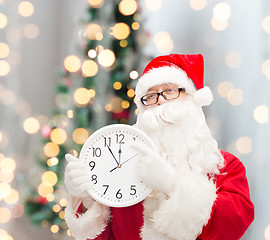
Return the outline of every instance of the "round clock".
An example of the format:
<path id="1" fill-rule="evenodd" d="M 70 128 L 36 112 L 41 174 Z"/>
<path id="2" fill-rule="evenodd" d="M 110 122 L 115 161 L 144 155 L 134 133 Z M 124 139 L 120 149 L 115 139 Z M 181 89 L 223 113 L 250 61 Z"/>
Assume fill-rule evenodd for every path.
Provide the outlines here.
<path id="1" fill-rule="evenodd" d="M 132 126 L 123 124 L 112 124 L 104 127 L 98 130 L 91 135 L 84 144 L 80 153 L 79 159 L 85 162 L 91 174 L 91 180 L 94 184 L 89 193 L 95 200 L 105 205 L 112 207 L 124 207 L 133 205 L 143 200 L 151 193 L 151 189 L 147 186 L 139 179 L 137 178 L 135 164 L 142 154 L 131 148 L 131 147 L 134 142 L 138 142 L 147 146 L 153 149 L 156 149 L 150 138 L 142 131 Z"/>

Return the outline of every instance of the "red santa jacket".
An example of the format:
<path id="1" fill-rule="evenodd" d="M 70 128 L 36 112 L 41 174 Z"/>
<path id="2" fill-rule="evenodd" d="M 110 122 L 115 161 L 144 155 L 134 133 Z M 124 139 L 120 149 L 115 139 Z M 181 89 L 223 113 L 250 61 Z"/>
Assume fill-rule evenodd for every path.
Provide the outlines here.
<path id="1" fill-rule="evenodd" d="M 224 151 L 221 151 L 225 161 L 223 169 L 220 170 L 220 174 L 215 177 L 217 193 L 217 198 L 213 205 L 210 219 L 207 224 L 203 227 L 201 233 L 198 233 L 197 240 L 236 240 L 241 238 L 253 220 L 254 218 L 254 207 L 251 201 L 245 168 L 241 162 L 233 155 Z M 133 206 L 124 208 L 111 208 L 111 218 L 103 232 L 94 239 L 96 240 L 141 240 L 140 233 L 144 223 L 143 210 L 143 203 L 140 203 Z"/>

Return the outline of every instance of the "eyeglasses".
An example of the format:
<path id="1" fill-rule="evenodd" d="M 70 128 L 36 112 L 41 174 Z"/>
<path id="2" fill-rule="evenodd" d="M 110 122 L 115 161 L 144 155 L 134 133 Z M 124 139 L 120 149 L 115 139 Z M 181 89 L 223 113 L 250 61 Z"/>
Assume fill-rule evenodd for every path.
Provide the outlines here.
<path id="1" fill-rule="evenodd" d="M 146 106 L 148 106 L 153 105 L 157 103 L 160 95 L 162 95 L 165 100 L 171 100 L 175 99 L 179 97 L 181 91 L 185 91 L 185 88 L 169 88 L 161 92 L 156 93 L 152 93 L 144 95 L 141 99 L 140 99 L 142 103 Z"/>

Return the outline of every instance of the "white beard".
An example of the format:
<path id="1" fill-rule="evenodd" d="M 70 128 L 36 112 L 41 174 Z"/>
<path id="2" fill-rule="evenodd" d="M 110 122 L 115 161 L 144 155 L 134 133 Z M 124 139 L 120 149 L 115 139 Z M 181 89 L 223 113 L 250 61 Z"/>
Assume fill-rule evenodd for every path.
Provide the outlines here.
<path id="1" fill-rule="evenodd" d="M 186 168 L 206 174 L 219 174 L 219 168 L 223 166 L 223 159 L 218 148 L 217 142 L 212 136 L 210 130 L 205 121 L 205 118 L 201 108 L 193 100 L 191 96 L 187 96 L 185 100 L 167 102 L 159 106 L 153 107 L 139 113 L 138 116 L 136 126 L 145 132 L 153 141 L 162 157 L 163 157 L 176 167 Z"/>

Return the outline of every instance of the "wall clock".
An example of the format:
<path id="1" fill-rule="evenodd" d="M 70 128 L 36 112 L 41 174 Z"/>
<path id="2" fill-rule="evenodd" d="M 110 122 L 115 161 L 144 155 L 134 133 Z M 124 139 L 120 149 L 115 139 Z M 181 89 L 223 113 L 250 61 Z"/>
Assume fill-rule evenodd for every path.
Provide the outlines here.
<path id="1" fill-rule="evenodd" d="M 152 141 L 145 133 L 133 126 L 122 124 L 112 124 L 102 128 L 93 133 L 85 142 L 80 153 L 79 159 L 85 162 L 87 167 L 91 174 L 91 178 L 89 180 L 95 183 L 89 193 L 95 200 L 105 205 L 112 207 L 125 207 L 133 205 L 143 200 L 151 193 L 151 189 L 140 180 L 137 178 L 135 164 L 142 154 L 131 148 L 131 147 L 134 142 L 138 142 L 147 146 L 153 149 L 156 149 Z"/>

